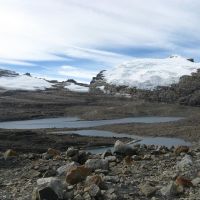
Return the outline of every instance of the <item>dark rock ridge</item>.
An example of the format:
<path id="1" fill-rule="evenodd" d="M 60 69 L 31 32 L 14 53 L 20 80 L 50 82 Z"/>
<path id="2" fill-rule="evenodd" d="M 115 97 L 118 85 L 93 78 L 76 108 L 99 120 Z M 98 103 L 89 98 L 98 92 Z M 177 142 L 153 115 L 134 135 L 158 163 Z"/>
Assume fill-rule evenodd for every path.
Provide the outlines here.
<path id="1" fill-rule="evenodd" d="M 119 95 L 123 96 L 127 95 L 130 97 L 138 99 L 142 99 L 155 102 L 178 103 L 185 105 L 198 106 L 200 105 L 200 69 L 198 69 L 196 73 L 191 73 L 193 74 L 189 75 L 182 76 L 177 84 L 173 84 L 170 86 L 159 86 L 153 90 L 150 90 L 138 89 L 135 87 L 122 86 L 118 86 L 106 83 L 103 76 L 103 71 L 102 71 L 94 78 L 93 79 L 90 84 L 90 91 L 94 93 L 103 93 L 109 95 Z M 99 88 L 103 87 L 104 89 L 102 90 Z"/>
<path id="2" fill-rule="evenodd" d="M 2 69 L 0 69 L 0 77 L 15 77 L 19 75 L 19 74 L 14 71 Z"/>

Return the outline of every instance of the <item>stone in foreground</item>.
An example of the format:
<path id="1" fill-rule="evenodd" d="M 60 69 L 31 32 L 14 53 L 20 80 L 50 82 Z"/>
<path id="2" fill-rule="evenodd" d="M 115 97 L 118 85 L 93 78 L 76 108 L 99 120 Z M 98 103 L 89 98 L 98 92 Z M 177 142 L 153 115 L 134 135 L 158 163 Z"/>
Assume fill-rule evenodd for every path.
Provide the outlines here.
<path id="1" fill-rule="evenodd" d="M 67 173 L 66 178 L 66 182 L 72 185 L 76 184 L 80 182 L 81 182 L 86 179 L 87 176 L 91 174 L 91 170 L 88 168 L 84 166 L 78 166 L 76 167 L 69 172 Z"/>
<path id="2" fill-rule="evenodd" d="M 42 178 L 37 180 L 37 188 L 34 189 L 32 196 L 32 200 L 54 200 L 63 199 L 63 190 L 64 188 L 62 183 L 58 178 L 50 177 L 48 178 Z"/>
<path id="3" fill-rule="evenodd" d="M 109 164 L 108 160 L 102 159 L 90 159 L 86 161 L 85 165 L 86 167 L 91 169 L 92 170 L 100 169 L 107 170 L 108 170 L 109 166 Z"/>

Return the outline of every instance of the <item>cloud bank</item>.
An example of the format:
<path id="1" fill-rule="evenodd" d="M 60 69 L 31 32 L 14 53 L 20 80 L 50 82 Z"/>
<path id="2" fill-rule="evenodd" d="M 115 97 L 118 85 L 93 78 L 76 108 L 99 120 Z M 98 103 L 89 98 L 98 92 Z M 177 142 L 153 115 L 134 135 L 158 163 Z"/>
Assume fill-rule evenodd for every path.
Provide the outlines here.
<path id="1" fill-rule="evenodd" d="M 200 30 L 199 22 L 200 16 L 200 0 L 169 0 L 165 1 L 161 0 L 103 0 L 99 1 L 85 0 L 81 1 L 77 0 L 45 0 L 39 1 L 31 0 L 27 1 L 23 0 L 0 0 L 0 60 L 1 66 L 7 62 L 7 65 L 12 64 L 19 67 L 21 62 L 22 66 L 27 64 L 27 68 L 32 69 L 35 62 L 45 61 L 58 63 L 55 66 L 58 70 L 58 64 L 62 62 L 58 71 L 62 70 L 63 63 L 68 66 L 76 67 L 91 73 L 96 70 L 118 64 L 133 57 L 161 57 L 171 54 L 179 54 L 189 57 L 198 57 L 200 40 L 199 38 Z M 37 73 L 42 68 L 47 66 L 42 65 L 37 68 Z M 88 65 L 84 63 L 88 60 Z"/>

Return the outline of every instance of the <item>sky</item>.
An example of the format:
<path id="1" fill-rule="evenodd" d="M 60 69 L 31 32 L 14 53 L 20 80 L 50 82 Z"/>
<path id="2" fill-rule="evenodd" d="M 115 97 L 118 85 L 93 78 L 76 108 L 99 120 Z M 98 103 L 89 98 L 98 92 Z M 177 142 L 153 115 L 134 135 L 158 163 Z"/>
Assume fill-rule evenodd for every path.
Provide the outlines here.
<path id="1" fill-rule="evenodd" d="M 0 0 L 0 68 L 15 70 L 20 73 L 29 72 L 35 76 L 43 77 L 49 79 L 65 80 L 71 78 L 83 82 L 88 82 L 101 70 L 106 69 L 137 57 L 164 58 L 174 54 L 194 58 L 198 61 L 200 57 L 200 28 L 199 24 L 200 18 L 200 0 L 194 0 L 100 0 L 37 0 Z"/>

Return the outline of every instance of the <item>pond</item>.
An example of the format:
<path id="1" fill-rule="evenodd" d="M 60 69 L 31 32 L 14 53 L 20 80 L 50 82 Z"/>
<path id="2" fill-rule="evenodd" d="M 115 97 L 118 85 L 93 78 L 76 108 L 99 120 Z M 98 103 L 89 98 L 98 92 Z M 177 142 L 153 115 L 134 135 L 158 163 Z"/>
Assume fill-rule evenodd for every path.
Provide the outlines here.
<path id="1" fill-rule="evenodd" d="M 94 130 L 80 130 L 76 131 L 61 131 L 53 132 L 51 133 L 64 134 L 77 134 L 83 136 L 105 137 L 111 137 L 120 138 L 124 138 L 124 137 L 132 139 L 132 141 L 128 143 L 131 145 L 137 144 L 156 145 L 161 146 L 165 146 L 169 148 L 173 146 L 180 146 L 178 145 L 190 146 L 191 144 L 191 143 L 179 138 L 160 137 L 142 137 L 131 134 L 119 133 L 121 134 L 108 131 Z M 112 150 L 114 148 L 108 147 L 100 147 L 98 148 L 93 148 L 87 149 L 88 152 L 95 153 L 103 153 L 105 150 L 110 149 Z"/>
<path id="2" fill-rule="evenodd" d="M 87 128 L 105 125 L 123 124 L 132 123 L 159 123 L 172 122 L 177 121 L 182 119 L 184 118 L 178 117 L 163 117 L 154 116 L 150 117 L 133 117 L 117 119 L 105 120 L 91 120 L 93 121 L 86 120 L 82 120 L 76 117 L 70 117 L 54 118 L 38 119 L 30 120 L 16 121 L 0 122 L 0 128 L 5 129 L 32 129 L 53 128 Z"/>

